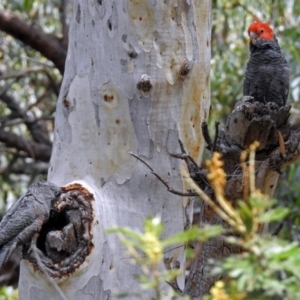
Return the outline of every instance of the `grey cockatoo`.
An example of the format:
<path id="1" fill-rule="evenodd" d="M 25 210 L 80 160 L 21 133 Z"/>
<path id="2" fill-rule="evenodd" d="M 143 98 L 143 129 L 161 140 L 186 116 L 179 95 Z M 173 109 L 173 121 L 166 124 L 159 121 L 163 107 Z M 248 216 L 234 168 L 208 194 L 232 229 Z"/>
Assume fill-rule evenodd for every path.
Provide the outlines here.
<path id="1" fill-rule="evenodd" d="M 32 184 L 29 188 L 25 195 L 22 196 L 8 211 L 3 218 L 0 224 L 0 270 L 12 253 L 14 249 L 18 246 L 29 242 L 35 234 L 39 232 L 44 222 L 48 220 L 51 208 L 54 208 L 56 199 L 61 193 L 61 188 L 53 184 L 45 181 L 41 181 Z"/>

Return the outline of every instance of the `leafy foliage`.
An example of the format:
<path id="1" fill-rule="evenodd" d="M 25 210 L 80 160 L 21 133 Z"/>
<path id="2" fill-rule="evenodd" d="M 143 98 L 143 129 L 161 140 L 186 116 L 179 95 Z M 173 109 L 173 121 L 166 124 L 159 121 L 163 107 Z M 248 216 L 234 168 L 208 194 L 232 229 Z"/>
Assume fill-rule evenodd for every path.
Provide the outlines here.
<path id="1" fill-rule="evenodd" d="M 263 194 L 255 188 L 255 172 L 254 168 L 255 154 L 258 144 L 254 143 L 249 149 L 249 164 L 243 169 L 249 179 L 249 199 L 239 201 L 236 207 L 233 207 L 224 195 L 224 187 L 226 183 L 223 179 L 224 173 L 219 155 L 215 153 L 210 161 L 206 163 L 209 171 L 208 178 L 215 194 L 216 202 L 212 201 L 183 171 L 183 178 L 186 178 L 187 184 L 196 191 L 203 200 L 221 217 L 232 226 L 227 232 L 223 229 L 217 226 L 201 228 L 192 227 L 186 231 L 164 239 L 159 239 L 164 230 L 159 218 L 149 218 L 144 223 L 144 233 L 139 233 L 127 228 L 115 228 L 108 231 L 112 233 L 119 233 L 122 241 L 131 256 L 133 263 L 139 264 L 145 274 L 139 278 L 142 288 L 155 290 L 156 299 L 170 299 L 168 295 L 163 295 L 162 288 L 164 282 L 176 282 L 176 277 L 180 274 L 179 270 L 166 267 L 166 261 L 164 261 L 166 270 L 162 272 L 159 266 L 169 245 L 174 247 L 179 245 L 186 246 L 186 243 L 197 240 L 204 242 L 215 236 L 223 235 L 223 239 L 227 242 L 240 247 L 241 251 L 237 254 L 225 258 L 221 261 L 211 260 L 211 275 L 222 275 L 222 281 L 217 281 L 210 291 L 210 295 L 205 296 L 205 300 L 227 300 L 282 299 L 291 300 L 300 298 L 300 250 L 299 243 L 287 240 L 271 234 L 261 234 L 262 228 L 275 221 L 281 221 L 291 212 L 288 208 L 278 206 L 276 201 Z M 182 295 L 173 291 L 172 296 L 179 300 Z"/>
<path id="2" fill-rule="evenodd" d="M 221 0 L 215 0 L 213 4 L 212 52 L 211 85 L 212 105 L 210 122 L 217 120 L 224 120 L 242 94 L 242 83 L 245 65 L 248 58 L 248 41 L 246 29 L 254 16 L 273 24 L 283 50 L 287 57 L 292 70 L 291 79 L 292 77 L 290 100 L 296 104 L 294 109 L 296 113 L 299 100 L 300 71 L 299 18 L 300 6 L 299 1 L 263 0 L 254 1 L 244 0 L 227 1 Z M 0 31 L 0 89 L 7 89 L 6 93 L 15 99 L 21 109 L 25 112 L 34 120 L 41 120 L 46 125 L 50 139 L 53 128 L 53 114 L 61 80 L 61 76 L 53 64 L 39 53 L 23 43 Z M 0 9 L 13 12 L 20 18 L 29 24 L 42 29 L 45 33 L 51 33 L 63 42 L 67 42 L 66 32 L 72 10 L 67 1 L 57 0 L 53 1 L 29 0 L 17 0 L 13 1 L 3 0 L 0 5 Z M 24 182 L 25 186 L 39 174 L 46 174 L 46 164 L 41 170 L 39 161 L 2 142 L 1 151 L 3 155 L 1 161 L 0 170 L 3 175 L 1 182 L 16 188 L 19 182 Z M 31 134 L 18 117 L 12 121 L 11 110 L 0 100 L 1 124 L 5 123 L 5 129 L 31 140 Z M 4 199 L 4 195 L 0 193 L 0 197 Z"/>
<path id="3" fill-rule="evenodd" d="M 131 258 L 132 263 L 137 264 L 141 267 L 143 274 L 138 277 L 142 289 L 153 289 L 155 292 L 155 300 L 169 299 L 169 297 L 180 297 L 174 292 L 167 296 L 162 291 L 162 286 L 167 282 L 173 282 L 184 271 L 174 266 L 174 262 L 168 262 L 164 261 L 165 266 L 168 266 L 164 272 L 161 267 L 164 254 L 174 248 L 179 247 L 183 247 L 188 243 L 194 241 L 206 241 L 210 238 L 220 234 L 224 231 L 221 226 L 214 226 L 201 228 L 194 226 L 184 231 L 163 239 L 161 237 L 164 229 L 160 217 L 149 218 L 144 221 L 144 232 L 141 233 L 128 228 L 120 227 L 112 228 L 108 230 L 108 233 L 118 233 L 120 238 Z M 172 264 L 174 268 L 168 268 Z M 179 299 L 187 299 L 186 297 L 182 297 Z"/>
<path id="4" fill-rule="evenodd" d="M 3 288 L 0 288 L 0 300 L 18 300 L 18 297 L 17 290 L 14 290 L 10 288 L 1 287 Z"/>
<path id="5" fill-rule="evenodd" d="M 51 143 L 53 128 L 53 115 L 60 84 L 61 76 L 53 64 L 38 52 L 7 34 L 0 31 L 0 124 L 0 128 L 5 132 L 13 133 L 17 137 L 30 145 L 31 140 L 41 144 L 45 141 L 51 151 Z M 2 187 L 0 194 L 0 199 L 6 199 L 9 193 L 14 199 L 18 197 L 37 176 L 45 175 L 47 171 L 47 163 L 38 159 L 32 154 L 26 153 L 1 139 L 0 174 L 1 172 L 0 182 Z M 22 1 L 2 1 L 0 5 L 2 12 L 9 11 L 28 24 L 41 29 L 45 32 L 59 36 L 61 31 L 61 25 L 59 11 L 59 1 L 47 2 L 36 0 L 24 0 Z M 37 129 L 34 133 L 34 124 Z"/>

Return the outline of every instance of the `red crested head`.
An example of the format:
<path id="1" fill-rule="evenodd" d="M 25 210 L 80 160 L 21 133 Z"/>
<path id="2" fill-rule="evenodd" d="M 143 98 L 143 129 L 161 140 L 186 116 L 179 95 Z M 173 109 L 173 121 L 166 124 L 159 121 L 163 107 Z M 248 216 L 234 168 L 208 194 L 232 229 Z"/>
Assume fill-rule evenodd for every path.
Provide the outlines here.
<path id="1" fill-rule="evenodd" d="M 257 40 L 266 40 L 273 41 L 275 36 L 273 31 L 269 25 L 260 21 L 255 21 L 249 26 L 248 30 L 248 34 L 250 38 L 250 43 L 254 44 L 255 45 Z"/>

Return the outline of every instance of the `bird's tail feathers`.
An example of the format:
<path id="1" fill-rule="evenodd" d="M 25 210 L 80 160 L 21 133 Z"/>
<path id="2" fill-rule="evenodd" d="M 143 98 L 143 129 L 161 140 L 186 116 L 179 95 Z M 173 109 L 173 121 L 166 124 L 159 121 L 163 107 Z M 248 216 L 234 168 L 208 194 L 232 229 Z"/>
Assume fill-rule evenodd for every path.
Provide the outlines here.
<path id="1" fill-rule="evenodd" d="M 12 254 L 12 253 L 16 247 L 17 242 L 13 240 L 11 241 L 0 248 L 0 271 L 5 264 L 9 258 Z"/>

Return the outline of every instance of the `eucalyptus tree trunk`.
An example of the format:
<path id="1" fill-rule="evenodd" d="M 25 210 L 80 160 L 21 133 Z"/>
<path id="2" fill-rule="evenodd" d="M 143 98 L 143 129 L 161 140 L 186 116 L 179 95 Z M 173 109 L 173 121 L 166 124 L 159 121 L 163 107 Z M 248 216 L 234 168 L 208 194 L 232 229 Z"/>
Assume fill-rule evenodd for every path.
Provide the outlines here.
<path id="1" fill-rule="evenodd" d="M 70 273 L 61 274 L 58 267 L 55 281 L 67 299 L 109 299 L 121 292 L 131 293 L 127 299 L 141 299 L 141 295 L 135 296 L 141 290 L 134 275 L 140 272 L 138 266 L 133 266 L 116 236 L 106 234 L 105 230 L 113 226 L 126 226 L 132 228 L 141 228 L 145 218 L 150 215 L 160 215 L 165 228 L 165 237 L 183 230 L 187 222 L 190 200 L 170 193 L 149 171 L 145 166 L 129 155 L 130 150 L 142 158 L 177 190 L 184 190 L 178 169 L 178 161 L 168 154 L 179 151 L 178 138 L 182 141 L 187 151 L 199 163 L 204 144 L 202 139 L 201 124 L 207 117 L 210 105 L 209 75 L 210 67 L 210 39 L 211 21 L 210 16 L 211 4 L 209 0 L 182 0 L 178 1 L 144 0 L 113 1 L 75 0 L 69 35 L 69 45 L 64 77 L 57 105 L 54 142 L 48 180 L 64 187 L 72 182 L 79 183 L 93 195 L 93 217 L 91 228 L 92 248 L 82 264 Z M 21 274 L 19 286 L 20 299 L 61 299 L 60 295 L 42 272 L 35 271 L 25 259 L 21 266 Z M 184 268 L 184 246 L 169 252 L 165 255 L 173 260 L 173 264 Z M 183 278 L 178 278 L 178 286 L 183 289 Z"/>

